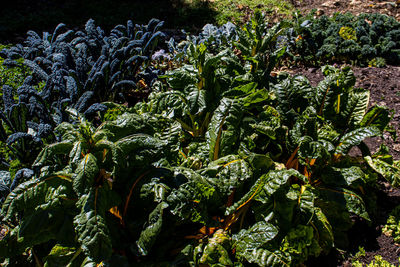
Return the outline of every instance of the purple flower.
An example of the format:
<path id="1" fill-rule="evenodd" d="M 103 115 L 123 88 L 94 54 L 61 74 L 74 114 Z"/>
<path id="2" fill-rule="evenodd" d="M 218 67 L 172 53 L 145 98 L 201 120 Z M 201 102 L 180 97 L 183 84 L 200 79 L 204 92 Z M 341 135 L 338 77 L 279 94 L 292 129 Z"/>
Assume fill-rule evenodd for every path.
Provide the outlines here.
<path id="1" fill-rule="evenodd" d="M 160 50 L 155 52 L 152 56 L 152 60 L 160 60 L 165 59 L 170 60 L 171 58 L 169 54 L 164 51 L 166 50 L 162 49 Z"/>

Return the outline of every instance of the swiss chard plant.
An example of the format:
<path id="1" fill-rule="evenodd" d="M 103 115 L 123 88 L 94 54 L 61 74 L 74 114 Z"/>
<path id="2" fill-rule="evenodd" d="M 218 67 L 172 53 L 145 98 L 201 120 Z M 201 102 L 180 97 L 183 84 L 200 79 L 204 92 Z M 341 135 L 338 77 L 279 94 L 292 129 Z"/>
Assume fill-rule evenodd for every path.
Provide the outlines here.
<path id="1" fill-rule="evenodd" d="M 176 114 L 179 110 L 149 102 L 139 104 L 95 128 L 92 124 L 81 118 L 78 124 L 62 123 L 56 129 L 62 136 L 60 142 L 46 146 L 40 153 L 33 165 L 35 176 L 15 188 L 4 201 L 1 214 L 8 231 L 6 237 L 0 241 L 0 255 L 10 263 L 23 259 L 41 264 L 78 265 L 91 262 L 109 264 L 122 263 L 154 265 L 167 264 L 202 265 L 244 265 L 252 263 L 262 266 L 294 266 L 328 251 L 334 247 L 346 247 L 346 232 L 353 224 L 351 217 L 356 216 L 368 221 L 374 219 L 374 186 L 380 170 L 370 164 L 383 159 L 377 154 L 371 155 L 363 140 L 368 137 L 381 135 L 389 120 L 388 111 L 381 107 L 368 108 L 369 91 L 354 88 L 354 76 L 349 68 L 337 69 L 327 66 L 323 71 L 327 77 L 315 88 L 303 77 L 278 76 L 278 84 L 271 84 L 269 93 L 261 99 L 252 97 L 254 86 L 247 85 L 230 89 L 225 95 L 213 100 L 216 107 L 208 110 L 209 118 L 202 131 L 193 131 Z M 348 153 L 355 145 L 361 148 L 360 156 L 352 157 Z M 194 125 L 204 123 L 204 117 L 193 115 Z M 184 105 L 180 111 L 190 110 Z M 385 161 L 392 169 L 397 167 Z"/>
<path id="2" fill-rule="evenodd" d="M 37 60 L 28 58 L 34 73 L 17 92 L 20 97 L 17 103 L 10 87 L 5 87 L 3 96 L 6 112 L 0 113 L 5 118 L 0 133 L 12 153 L 18 153 L 32 140 L 42 142 L 30 156 L 37 158 L 13 176 L 7 171 L 0 171 L 0 197 L 4 201 L 0 214 L 5 235 L 0 241 L 0 258 L 5 266 L 25 265 L 56 266 L 116 265 L 129 266 L 246 266 L 251 264 L 262 266 L 298 266 L 308 259 L 348 245 L 347 232 L 354 224 L 354 217 L 369 222 L 376 217 L 375 195 L 377 178 L 384 177 L 395 187 L 399 184 L 399 163 L 393 160 L 384 146 L 376 153 L 371 153 L 364 140 L 371 137 L 380 137 L 388 128 L 390 114 L 386 107 L 369 106 L 369 91 L 355 87 L 355 77 L 349 66 L 339 69 L 329 66 L 323 67 L 324 80 L 315 87 L 303 76 L 283 74 L 271 77 L 270 72 L 287 49 L 285 41 L 279 39 L 285 25 L 268 26 L 259 12 L 246 27 L 237 30 L 238 36 L 230 45 L 214 46 L 212 37 L 201 43 L 186 42 L 186 57 L 155 82 L 139 82 L 152 89 L 149 97 L 131 106 L 108 102 L 92 106 L 89 99 L 103 100 L 96 94 L 107 95 L 100 86 L 106 86 L 113 98 L 119 93 L 110 73 L 124 79 L 134 72 L 139 77 L 146 77 L 146 58 L 155 47 L 159 22 L 153 21 L 137 33 L 129 21 L 127 26 L 117 26 L 108 37 L 89 20 L 85 33 L 55 33 L 52 41 L 31 34 L 32 51 L 20 46 L 12 51 L 24 51 Z M 67 72 L 69 54 L 54 55 L 45 61 L 45 52 L 60 49 L 58 42 L 69 38 L 77 51 L 70 50 L 74 63 L 79 58 L 85 63 Z M 30 88 L 40 76 L 55 80 L 40 92 Z M 51 126 L 49 131 L 42 130 L 46 121 Z M 91 108 L 97 119 L 89 121 Z M 133 77 L 125 85 L 138 82 Z M 342 31 L 343 37 L 352 31 Z M 132 68 L 125 69 L 128 61 Z"/>

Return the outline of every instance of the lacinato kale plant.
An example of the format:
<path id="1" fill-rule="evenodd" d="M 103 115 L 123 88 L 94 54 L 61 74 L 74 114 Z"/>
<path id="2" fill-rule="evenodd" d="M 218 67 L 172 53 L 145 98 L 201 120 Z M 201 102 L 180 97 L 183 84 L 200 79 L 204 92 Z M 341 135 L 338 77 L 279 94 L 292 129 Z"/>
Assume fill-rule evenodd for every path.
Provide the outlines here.
<path id="1" fill-rule="evenodd" d="M 3 65 L 12 68 L 20 68 L 23 72 L 17 77 L 9 77 L 10 71 L 2 73 L 2 104 L 4 108 L 0 111 L 1 121 L 0 125 L 1 165 L 2 170 L 10 171 L 12 178 L 20 168 L 29 168 L 44 145 L 57 141 L 59 137 L 54 134 L 54 127 L 64 122 L 73 122 L 68 111 L 71 107 L 91 119 L 99 112 L 107 111 L 107 106 L 99 102 L 112 101 L 127 102 L 131 105 L 144 98 L 149 94 L 151 85 L 159 73 L 149 63 L 159 41 L 164 39 L 164 34 L 159 31 L 164 23 L 156 19 L 152 19 L 147 25 L 135 25 L 129 20 L 126 26 L 118 25 L 108 35 L 91 20 L 86 23 L 84 31 L 77 31 L 67 30 L 65 24 L 59 24 L 52 34 L 45 32 L 42 36 L 30 30 L 24 45 L 19 44 L 12 47 L 3 49 L 0 54 L 4 59 Z"/>

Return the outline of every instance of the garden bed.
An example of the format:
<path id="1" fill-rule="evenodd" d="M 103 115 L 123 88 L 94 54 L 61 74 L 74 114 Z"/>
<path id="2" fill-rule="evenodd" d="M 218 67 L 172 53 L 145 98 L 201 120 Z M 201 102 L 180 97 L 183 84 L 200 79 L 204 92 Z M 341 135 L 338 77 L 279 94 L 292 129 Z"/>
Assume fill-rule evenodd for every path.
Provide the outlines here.
<path id="1" fill-rule="evenodd" d="M 25 70 L 25 76 L 6 76 L 12 83 L 2 89 L 1 160 L 2 228 L 0 234 L 0 256 L 10 263 L 27 262 L 33 265 L 69 263 L 114 264 L 118 262 L 157 265 L 166 263 L 204 265 L 257 264 L 263 266 L 295 266 L 304 262 L 308 266 L 350 266 L 356 259 L 366 264 L 378 255 L 392 264 L 398 264 L 399 250 L 393 238 L 383 234 L 382 230 L 391 211 L 400 204 L 400 190 L 391 186 L 399 186 L 400 152 L 399 132 L 400 102 L 400 67 L 388 65 L 380 68 L 351 66 L 333 61 L 340 59 L 362 65 L 388 61 L 395 55 L 396 21 L 380 17 L 362 19 L 356 33 L 353 18 L 341 25 L 330 28 L 335 35 L 331 44 L 351 43 L 355 52 L 336 55 L 323 54 L 305 63 L 316 63 L 312 68 L 298 62 L 301 40 L 313 37 L 307 33 L 308 21 L 297 21 L 273 26 L 257 11 L 250 24 L 239 29 L 229 23 L 220 28 L 208 25 L 202 33 L 179 44 L 170 39 L 167 54 L 162 31 L 163 22 L 153 19 L 146 25 L 136 25 L 131 22 L 115 27 L 109 35 L 89 19 L 83 31 L 75 32 L 60 24 L 51 38 L 30 31 L 26 44 L 1 51 L 2 64 Z M 398 3 L 352 1 L 350 9 L 340 1 L 303 1 L 299 6 L 303 9 L 319 6 L 316 17 L 336 11 L 366 12 L 376 5 L 376 10 L 398 17 Z M 377 27 L 386 35 L 386 39 L 374 39 Z M 241 4 L 236 7 L 250 13 L 252 9 Z M 326 63 L 335 63 L 334 67 L 320 67 Z M 330 249 L 334 245 L 346 251 Z M 286 67 L 277 64 L 282 58 Z M 391 114 L 393 119 L 387 127 Z"/>

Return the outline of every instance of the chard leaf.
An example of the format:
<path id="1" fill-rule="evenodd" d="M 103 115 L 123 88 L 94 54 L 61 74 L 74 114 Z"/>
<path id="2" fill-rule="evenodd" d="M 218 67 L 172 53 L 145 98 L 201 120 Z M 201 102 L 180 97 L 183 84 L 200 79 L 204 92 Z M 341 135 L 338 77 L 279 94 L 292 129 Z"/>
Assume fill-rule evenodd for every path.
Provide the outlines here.
<path id="1" fill-rule="evenodd" d="M 175 169 L 175 176 L 184 175 L 188 181 L 172 191 L 167 198 L 167 203 L 170 205 L 171 213 L 180 217 L 185 220 L 207 224 L 209 217 L 210 209 L 217 209 L 222 203 L 216 189 L 202 176 L 190 169 L 180 167 Z"/>
<path id="2" fill-rule="evenodd" d="M 69 162 L 70 166 L 74 169 L 76 169 L 76 168 L 80 162 L 83 152 L 83 145 L 81 141 L 77 141 L 79 142 L 75 142 L 69 154 Z"/>
<path id="3" fill-rule="evenodd" d="M 96 177 L 99 172 L 99 168 L 97 164 L 97 158 L 93 154 L 89 153 L 84 156 L 77 168 L 73 177 L 73 186 L 74 190 L 78 196 L 81 196 L 88 193 L 91 188 L 95 182 Z"/>
<path id="4" fill-rule="evenodd" d="M 374 126 L 383 131 L 386 127 L 390 121 L 389 111 L 386 107 L 378 106 L 373 106 L 365 115 L 360 123 L 360 126 L 365 127 L 370 126 Z"/>
<path id="5" fill-rule="evenodd" d="M 239 136 L 238 127 L 240 123 L 242 115 L 241 106 L 238 102 L 227 98 L 223 98 L 220 105 L 215 111 L 213 115 L 206 134 L 207 143 L 209 147 L 210 159 L 215 160 L 222 156 L 229 155 L 233 148 L 238 145 L 238 140 Z"/>
<path id="6" fill-rule="evenodd" d="M 71 150 L 73 147 L 73 143 L 66 141 L 63 142 L 55 143 L 47 146 L 40 152 L 32 166 L 32 167 L 36 167 L 39 168 L 44 166 L 44 165 L 49 163 L 54 160 L 55 155 L 60 155 L 69 154 Z"/>
<path id="7" fill-rule="evenodd" d="M 321 159 L 326 160 L 330 158 L 331 156 L 329 150 L 334 146 L 329 142 L 314 141 L 308 140 L 303 140 L 300 145 L 299 147 L 298 154 L 302 159 Z"/>
<path id="8" fill-rule="evenodd" d="M 321 175 L 321 179 L 323 180 L 325 184 L 338 185 L 340 185 L 348 187 L 353 187 L 358 184 L 360 185 L 364 183 L 365 175 L 365 174 L 360 167 L 356 166 L 350 166 L 352 167 L 344 168 L 334 168 L 336 167 L 328 168 L 324 169 L 324 171 Z"/>
<path id="9" fill-rule="evenodd" d="M 168 207 L 168 203 L 162 202 L 157 205 L 157 206 L 150 214 L 144 230 L 140 234 L 140 236 L 136 243 L 139 254 L 145 257 L 149 252 L 161 231 L 163 223 L 163 216 L 164 210 Z"/>
<path id="10" fill-rule="evenodd" d="M 105 218 L 105 214 L 113 205 L 114 199 L 113 201 L 114 193 L 106 187 L 100 187 L 98 188 L 93 188 L 79 200 L 79 206 L 81 209 L 80 214 L 76 215 L 74 219 L 75 233 L 76 231 L 78 242 L 80 243 L 84 253 L 98 263 L 109 258 L 112 253 L 112 247 L 110 233 Z"/>
<path id="11" fill-rule="evenodd" d="M 51 250 L 49 254 L 45 257 L 44 262 L 45 260 L 44 266 L 48 267 L 55 266 L 68 266 L 69 263 L 71 267 L 74 267 L 81 266 L 80 264 L 83 260 L 83 253 L 82 256 L 80 254 L 76 259 L 75 257 L 79 254 L 80 250 L 74 247 L 70 247 L 64 246 L 60 244 L 56 244 Z"/>
<path id="12" fill-rule="evenodd" d="M 248 84 L 238 86 L 230 90 L 226 91 L 222 94 L 222 96 L 230 98 L 239 97 L 243 97 L 249 94 L 254 92 L 257 87 L 257 83 L 253 82 L 249 82 L 251 83 L 246 83 Z"/>
<path id="13" fill-rule="evenodd" d="M 246 254 L 241 253 L 236 255 L 240 257 L 244 258 L 250 263 L 254 263 L 259 265 L 260 266 L 267 266 L 276 267 L 287 266 L 291 266 L 291 260 L 290 255 L 277 249 L 271 248 L 260 248 L 252 250 L 247 250 Z"/>
<path id="14" fill-rule="evenodd" d="M 153 127 L 149 123 L 146 117 L 131 113 L 124 113 L 115 120 L 106 122 L 99 127 L 98 130 L 106 130 L 114 134 L 112 141 L 113 140 L 117 140 L 132 134 L 137 133 L 153 133 Z"/>
<path id="15" fill-rule="evenodd" d="M 65 199 L 73 198 L 72 187 L 72 179 L 67 175 L 50 175 L 42 177 L 39 179 L 32 179 L 17 186 L 8 196 L 2 207 L 1 213 L 4 217 L 4 221 L 9 221 L 19 212 L 24 212 L 24 215 L 28 215 L 40 209 L 47 209 L 60 207 Z"/>
<path id="16" fill-rule="evenodd" d="M 363 218 L 368 221 L 370 220 L 368 213 L 367 213 L 363 199 L 355 193 L 347 189 L 341 188 L 331 188 L 319 187 L 318 193 L 318 197 L 328 202 L 335 202 L 345 209 L 346 211 L 357 215 Z"/>
<path id="17" fill-rule="evenodd" d="M 247 253 L 251 253 L 255 250 L 264 246 L 278 235 L 279 229 L 271 223 L 265 222 L 266 221 L 261 221 L 256 223 L 247 230 L 242 230 L 236 235 L 232 238 L 235 240 L 234 246 L 238 255 L 246 255 Z"/>
<path id="18" fill-rule="evenodd" d="M 186 96 L 183 92 L 177 91 L 170 91 L 158 94 L 155 99 L 152 103 L 151 110 L 154 113 L 161 114 L 168 118 L 181 118 L 185 113 L 185 109 L 190 111 L 191 109 L 187 107 L 187 101 Z M 192 105 L 193 110 L 195 110 L 197 103 L 196 99 L 196 95 L 192 95 Z M 201 99 L 200 91 L 197 97 Z"/>
<path id="19" fill-rule="evenodd" d="M 192 66 L 188 65 L 185 65 L 185 66 L 170 73 L 167 80 L 169 85 L 174 89 L 183 91 L 183 89 L 187 87 L 185 86 L 196 84 L 198 80 L 197 75 L 195 70 Z"/>
<path id="20" fill-rule="evenodd" d="M 315 211 L 313 219 L 313 224 L 318 232 L 317 236 L 317 240 L 319 244 L 324 251 L 328 251 L 332 248 L 334 240 L 334 237 L 332 227 L 325 215 L 322 211 L 321 209 L 316 207 L 314 210 Z"/>
<path id="21" fill-rule="evenodd" d="M 69 242 L 74 242 L 70 238 L 74 236 L 71 217 L 65 215 L 63 210 L 41 210 L 28 216 L 24 216 L 20 223 L 20 225 L 9 231 L 7 235 L 0 241 L 0 257 L 4 258 L 5 257 L 9 258 L 25 252 L 26 248 L 45 243 L 53 239 L 57 239 Z"/>
<path id="22" fill-rule="evenodd" d="M 200 264 L 206 264 L 214 266 L 217 265 L 232 266 L 233 264 L 229 256 L 228 250 L 230 249 L 230 238 L 225 230 L 219 229 L 214 233 L 212 238 L 210 238 L 208 243 L 205 247 L 201 256 L 200 261 L 199 259 Z"/>
<path id="23" fill-rule="evenodd" d="M 127 162 L 128 166 L 145 166 L 163 157 L 163 152 L 164 143 L 160 139 L 144 134 L 132 134 L 134 135 L 129 135 L 115 142 L 115 144 L 121 152 L 122 156 Z M 117 160 L 118 163 L 121 163 L 121 160 Z"/>
<path id="24" fill-rule="evenodd" d="M 61 209 L 56 210 L 42 210 L 35 213 L 29 216 L 24 217 L 24 218 L 20 224 L 18 235 L 19 242 L 24 242 L 26 247 L 32 247 L 33 245 L 40 244 L 47 242 L 52 239 L 61 240 L 67 242 L 73 242 L 73 235 L 74 237 L 72 218 L 65 214 L 65 210 Z"/>
<path id="25" fill-rule="evenodd" d="M 190 92 L 187 96 L 187 109 L 188 109 L 187 113 L 192 115 L 196 115 L 201 113 L 205 110 L 207 106 L 206 99 L 206 91 L 204 90 L 199 90 L 196 88 Z"/>
<path id="26" fill-rule="evenodd" d="M 344 127 L 348 127 L 353 128 L 359 125 L 363 119 L 367 109 L 369 101 L 370 94 L 369 90 L 362 90 L 358 89 L 360 90 L 355 90 L 348 95 L 348 99 L 344 106 L 343 110 L 340 113 L 342 122 L 346 122 Z M 341 125 L 342 123 L 338 124 Z"/>
<path id="27" fill-rule="evenodd" d="M 264 204 L 270 201 L 270 197 L 280 188 L 288 183 L 290 177 L 294 176 L 304 180 L 308 179 L 302 175 L 297 171 L 293 169 L 285 170 L 272 170 L 265 174 L 260 177 L 243 197 L 233 205 L 226 210 L 226 216 L 231 214 L 242 207 L 248 203 L 253 199 L 260 202 Z"/>
<path id="28" fill-rule="evenodd" d="M 283 115 L 287 115 L 291 111 L 296 111 L 300 114 L 309 104 L 309 100 L 311 93 L 314 91 L 309 82 L 305 77 L 301 76 L 296 76 L 294 77 L 290 77 L 273 86 L 272 88 L 276 95 L 278 101 L 277 108 Z"/>
<path id="29" fill-rule="evenodd" d="M 249 95 L 241 99 L 241 103 L 242 102 L 244 107 L 250 107 L 254 105 L 259 104 L 268 100 L 272 97 L 271 96 L 270 92 L 266 89 L 264 88 L 265 89 L 257 90 Z"/>
<path id="30" fill-rule="evenodd" d="M 372 158 L 368 156 L 364 158 L 370 167 L 375 171 L 384 177 L 393 187 L 396 187 L 400 186 L 400 169 L 398 165 L 394 164 L 390 164 L 378 158 Z"/>
<path id="31" fill-rule="evenodd" d="M 381 132 L 379 128 L 372 126 L 368 126 L 366 127 L 358 128 L 346 134 L 340 139 L 339 144 L 336 148 L 335 154 L 342 154 L 344 155 L 348 153 L 348 152 L 353 146 L 358 145 L 366 138 L 368 137 L 372 137 L 381 135 Z"/>
<path id="32" fill-rule="evenodd" d="M 253 172 L 249 164 L 243 159 L 238 156 L 234 155 L 229 155 L 214 161 L 209 164 L 206 168 L 201 171 L 202 174 L 209 177 L 210 184 L 211 182 L 217 190 L 224 195 L 229 195 L 232 191 L 234 189 L 241 187 L 244 182 L 252 178 L 252 174 Z"/>

